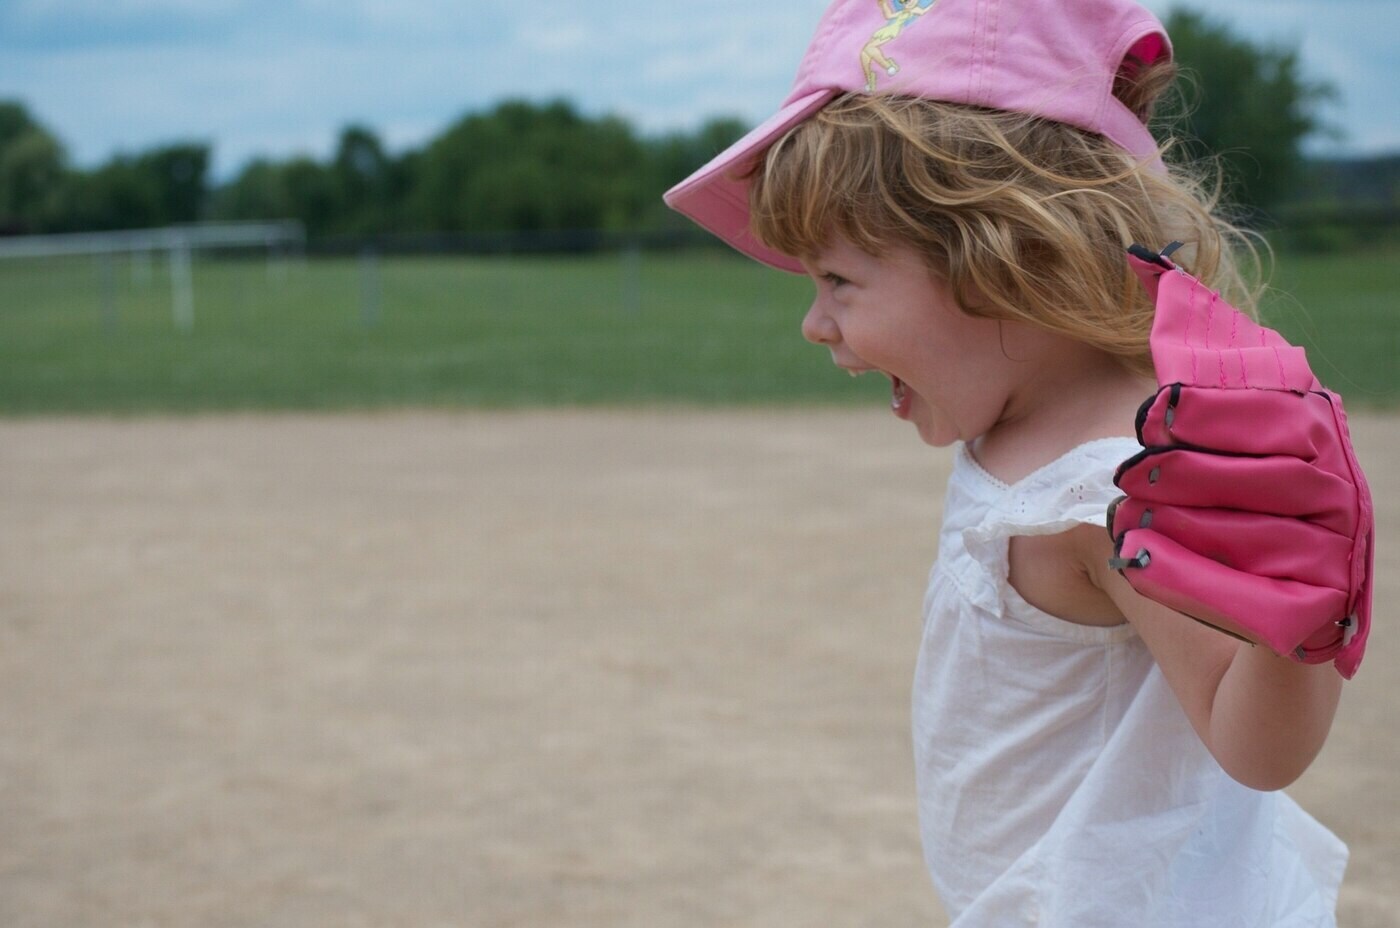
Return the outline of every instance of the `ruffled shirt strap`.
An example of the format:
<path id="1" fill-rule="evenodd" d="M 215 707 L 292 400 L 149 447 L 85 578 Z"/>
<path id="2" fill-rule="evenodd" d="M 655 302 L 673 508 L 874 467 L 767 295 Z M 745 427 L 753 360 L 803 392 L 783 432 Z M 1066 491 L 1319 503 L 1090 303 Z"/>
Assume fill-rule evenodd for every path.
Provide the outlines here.
<path id="1" fill-rule="evenodd" d="M 1008 549 L 1010 537 L 1059 534 L 1084 523 L 1104 527 L 1108 505 L 1121 494 L 1112 479 L 1118 465 L 1141 449 L 1135 438 L 1115 437 L 1091 441 L 1076 447 L 1013 484 L 1004 484 L 980 466 L 965 445 L 959 447 L 954 478 L 977 486 L 964 488 L 985 503 L 985 510 L 960 532 L 962 545 L 984 575 L 967 592 L 974 604 L 998 612 L 1006 612 L 1045 631 L 1088 643 L 1104 643 L 1130 638 L 1135 633 L 1129 625 L 1106 627 L 1074 623 L 1050 616 L 1026 602 L 1008 583 Z"/>

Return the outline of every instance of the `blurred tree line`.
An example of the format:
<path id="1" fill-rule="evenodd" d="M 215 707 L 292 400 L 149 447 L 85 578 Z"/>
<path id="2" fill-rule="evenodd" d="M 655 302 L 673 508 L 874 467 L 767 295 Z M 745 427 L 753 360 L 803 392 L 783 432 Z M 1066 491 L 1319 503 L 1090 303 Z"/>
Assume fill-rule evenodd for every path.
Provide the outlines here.
<path id="1" fill-rule="evenodd" d="M 133 156 L 119 155 L 92 172 L 69 168 L 62 144 L 18 102 L 0 100 L 0 233 L 53 232 L 156 226 L 198 220 L 206 209 L 209 195 L 207 172 L 210 153 L 207 145 L 177 144 L 155 148 Z"/>
<path id="2" fill-rule="evenodd" d="M 466 115 L 422 148 L 393 157 L 370 128 L 352 125 L 341 132 L 334 155 L 324 164 L 305 158 L 253 161 L 234 180 L 211 193 L 209 216 L 227 219 L 293 217 L 303 220 L 312 236 L 363 236 L 381 233 L 411 233 L 588 230 L 624 231 L 658 227 L 671 222 L 660 202 L 660 195 L 673 181 L 698 167 L 744 133 L 744 126 L 734 119 L 713 119 L 697 131 L 644 139 L 627 122 L 614 117 L 588 118 L 563 100 L 542 104 L 508 100 L 488 111 Z"/>
<path id="3" fill-rule="evenodd" d="M 312 237 L 358 237 L 389 233 L 591 230 L 621 231 L 654 228 L 674 222 L 660 202 L 661 192 L 738 138 L 746 129 L 737 119 L 713 119 L 695 131 L 645 139 L 621 118 L 587 118 L 563 100 L 542 104 L 508 100 L 485 112 L 468 114 L 422 148 L 393 156 L 370 127 L 355 125 L 343 129 L 329 161 L 303 157 L 253 160 L 226 184 L 209 182 L 210 148 L 200 143 L 173 144 L 115 158 L 91 171 L 68 167 L 63 145 L 18 102 L 0 102 L 0 234 L 35 233 L 146 227 L 204 220 L 295 218 L 301 220 Z"/>
<path id="4" fill-rule="evenodd" d="M 746 128 L 735 119 L 714 119 L 693 132 L 645 138 L 619 117 L 587 118 L 566 101 L 539 104 L 510 100 L 484 112 L 468 113 L 421 148 L 393 155 L 368 126 L 345 127 L 330 158 L 255 159 L 224 184 L 210 182 L 208 145 L 181 142 L 115 158 L 91 171 L 69 167 L 62 144 L 18 102 L 0 102 L 0 234 L 129 228 L 206 220 L 296 218 L 314 239 L 408 233 L 550 232 L 564 230 L 643 231 L 684 225 L 661 205 L 660 194 L 740 136 Z M 1221 159 L 1231 198 L 1246 209 L 1265 210 L 1306 197 L 1302 140 L 1326 129 L 1319 112 L 1336 94 L 1330 86 L 1305 77 L 1296 49 L 1251 43 L 1204 14 L 1178 10 L 1165 22 L 1188 80 L 1165 116 L 1188 141 L 1179 151 L 1183 158 L 1216 151 Z M 1400 201 L 1400 189 L 1393 178 L 1387 195 L 1392 205 Z"/>

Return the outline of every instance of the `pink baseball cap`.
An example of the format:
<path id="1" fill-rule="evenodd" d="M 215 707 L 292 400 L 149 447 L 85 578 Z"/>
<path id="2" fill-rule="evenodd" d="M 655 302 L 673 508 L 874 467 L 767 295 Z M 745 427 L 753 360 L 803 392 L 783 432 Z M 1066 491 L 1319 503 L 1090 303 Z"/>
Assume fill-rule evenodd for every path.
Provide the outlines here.
<path id="1" fill-rule="evenodd" d="M 1147 163 L 1160 166 L 1157 145 L 1144 123 L 1112 94 L 1114 82 L 1128 55 L 1146 64 L 1171 54 L 1170 42 L 1158 18 L 1133 0 L 835 0 L 824 13 L 800 66 L 792 90 L 777 112 L 664 196 L 666 203 L 747 255 L 781 270 L 803 273 L 799 263 L 760 244 L 749 231 L 748 182 L 740 179 L 758 157 L 785 133 L 840 95 L 852 92 L 884 92 L 1032 114 L 1099 133 Z"/>

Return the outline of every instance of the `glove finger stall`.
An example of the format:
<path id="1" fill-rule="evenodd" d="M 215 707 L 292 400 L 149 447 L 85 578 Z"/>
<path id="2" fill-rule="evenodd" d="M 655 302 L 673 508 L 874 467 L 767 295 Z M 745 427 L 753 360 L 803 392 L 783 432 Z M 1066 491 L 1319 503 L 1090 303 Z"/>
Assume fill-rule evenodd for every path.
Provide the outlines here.
<path id="1" fill-rule="evenodd" d="M 1197 554 L 1149 528 L 1127 531 L 1121 542 L 1124 556 L 1147 552 L 1141 566 L 1130 566 L 1121 571 L 1130 584 L 1143 596 L 1241 639 L 1262 644 L 1276 652 L 1312 662 L 1330 661 L 1343 642 L 1343 629 L 1337 622 L 1346 615 L 1347 594 L 1343 591 L 1280 579 L 1261 577 L 1237 570 Z"/>
<path id="2" fill-rule="evenodd" d="M 1113 482 L 1128 496 L 1148 502 L 1166 504 L 1185 502 L 1198 507 L 1231 509 L 1305 519 L 1336 533 L 1351 536 L 1356 528 L 1356 509 L 1340 503 L 1354 498 L 1353 486 L 1344 478 L 1320 469 L 1300 459 L 1284 456 L 1257 457 L 1235 456 L 1182 448 L 1148 448 L 1121 464 Z"/>
<path id="3" fill-rule="evenodd" d="M 1303 520 L 1242 511 L 1157 504 L 1131 497 L 1123 499 L 1115 509 L 1111 532 L 1115 539 L 1134 529 L 1148 527 L 1198 555 L 1233 568 L 1268 578 L 1293 580 L 1310 585 L 1336 587 L 1339 577 L 1334 565 L 1349 560 L 1353 544 L 1352 539 Z"/>
<path id="4" fill-rule="evenodd" d="M 1250 455 L 1288 455 L 1335 470 L 1345 462 L 1335 460 L 1335 421 L 1329 399 L 1322 393 L 1299 394 L 1275 390 L 1229 390 L 1171 384 L 1158 392 L 1139 415 L 1138 434 L 1143 446 L 1187 445 L 1210 449 L 1230 449 L 1231 453 Z"/>

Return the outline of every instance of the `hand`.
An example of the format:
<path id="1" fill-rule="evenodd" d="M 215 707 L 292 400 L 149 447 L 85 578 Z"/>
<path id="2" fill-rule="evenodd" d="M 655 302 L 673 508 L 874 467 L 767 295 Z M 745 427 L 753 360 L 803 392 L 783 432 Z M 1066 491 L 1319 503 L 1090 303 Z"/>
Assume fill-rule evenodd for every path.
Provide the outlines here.
<path id="1" fill-rule="evenodd" d="M 1116 552 L 1111 563 L 1141 595 L 1239 638 L 1308 664 L 1337 660 L 1338 671 L 1350 678 L 1359 663 L 1369 629 L 1373 530 L 1369 491 L 1351 448 L 1339 397 L 1316 382 L 1301 350 L 1248 319 L 1166 259 L 1135 246 L 1130 261 L 1157 301 L 1151 347 L 1161 389 L 1142 405 L 1136 428 L 1144 450 L 1120 466 L 1114 482 L 1127 494 L 1111 506 L 1108 521 Z"/>

